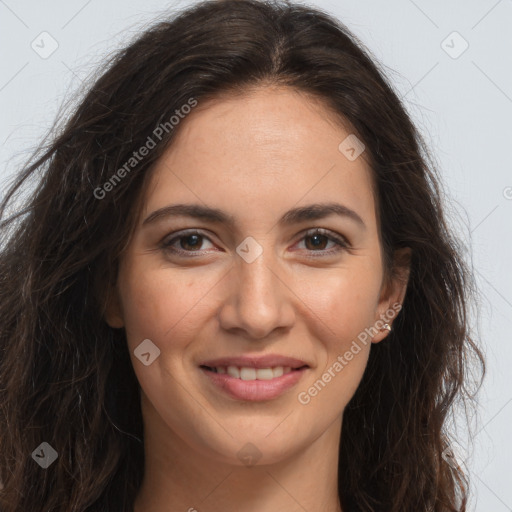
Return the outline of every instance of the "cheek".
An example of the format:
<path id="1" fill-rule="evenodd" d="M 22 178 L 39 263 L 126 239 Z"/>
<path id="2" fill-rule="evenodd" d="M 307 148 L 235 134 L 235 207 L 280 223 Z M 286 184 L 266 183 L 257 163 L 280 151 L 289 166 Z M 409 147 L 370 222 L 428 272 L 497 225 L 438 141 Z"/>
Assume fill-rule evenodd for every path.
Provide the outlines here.
<path id="1" fill-rule="evenodd" d="M 161 348 L 171 349 L 181 345 L 180 340 L 187 340 L 201 324 L 200 316 L 208 314 L 204 305 L 208 305 L 209 295 L 220 277 L 196 270 L 192 272 L 175 272 L 170 269 L 166 269 L 127 264 L 120 274 L 120 294 L 122 298 L 122 307 L 128 341 L 131 347 L 144 339 L 149 338 Z"/>
<path id="2" fill-rule="evenodd" d="M 321 276 L 315 280 L 315 286 L 305 287 L 310 317 L 316 326 L 326 325 L 329 329 L 319 328 L 315 334 L 322 341 L 323 351 L 318 351 L 318 366 L 311 378 L 299 391 L 297 397 L 298 402 L 306 407 L 304 410 L 310 418 L 323 417 L 326 422 L 330 422 L 340 415 L 358 388 L 366 367 L 371 346 L 370 337 L 365 330 L 373 325 L 379 287 L 378 277 L 366 271 L 357 272 L 353 269 Z"/>
<path id="3" fill-rule="evenodd" d="M 330 345 L 332 350 L 343 350 L 344 346 L 357 336 L 361 331 L 373 324 L 378 303 L 380 287 L 380 274 L 373 269 L 369 261 L 360 260 L 358 265 L 352 265 L 334 270 L 318 272 L 314 275 L 304 276 L 303 280 L 297 281 L 297 285 L 302 287 L 301 295 L 306 298 L 305 301 L 312 314 L 317 317 L 317 321 L 328 327 Z"/>
<path id="4" fill-rule="evenodd" d="M 133 367 L 140 385 L 152 402 L 162 400 L 162 406 L 165 411 L 166 395 L 165 390 L 176 389 L 176 378 L 182 380 L 186 379 L 181 362 L 187 353 L 187 348 L 198 335 L 198 331 L 203 323 L 200 314 L 206 314 L 204 304 L 208 297 L 205 293 L 212 285 L 187 272 L 174 272 L 170 269 L 165 269 L 154 267 L 148 268 L 140 265 L 126 266 L 119 276 L 119 284 L 127 342 Z M 136 354 L 143 352 L 138 348 L 148 338 L 160 351 L 156 359 L 146 367 Z"/>

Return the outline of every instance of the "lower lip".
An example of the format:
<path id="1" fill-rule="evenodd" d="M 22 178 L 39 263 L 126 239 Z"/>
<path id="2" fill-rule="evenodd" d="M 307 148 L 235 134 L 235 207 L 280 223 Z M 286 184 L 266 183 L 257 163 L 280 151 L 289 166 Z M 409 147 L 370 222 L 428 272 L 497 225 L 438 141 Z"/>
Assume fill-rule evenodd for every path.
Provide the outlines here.
<path id="1" fill-rule="evenodd" d="M 231 376 L 227 374 L 219 374 L 211 371 L 204 368 L 200 368 L 205 375 L 209 378 L 211 382 L 227 393 L 231 397 L 239 400 L 252 401 L 262 401 L 276 398 L 297 384 L 305 372 L 309 368 L 305 368 L 294 370 L 282 376 L 267 380 L 255 380 L 245 381 Z"/>

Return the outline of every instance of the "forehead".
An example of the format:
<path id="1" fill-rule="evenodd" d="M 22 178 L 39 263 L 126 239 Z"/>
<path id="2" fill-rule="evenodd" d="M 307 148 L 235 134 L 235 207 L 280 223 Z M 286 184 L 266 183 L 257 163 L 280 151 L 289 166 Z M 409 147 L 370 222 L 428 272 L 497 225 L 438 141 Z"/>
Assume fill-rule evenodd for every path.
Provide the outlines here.
<path id="1" fill-rule="evenodd" d="M 198 105 L 182 120 L 173 143 L 156 164 L 145 201 L 145 212 L 176 202 L 198 201 L 213 206 L 222 206 L 237 216 L 254 217 L 255 213 L 272 218 L 294 205 L 325 201 L 340 201 L 371 216 L 374 210 L 371 171 L 364 154 L 352 161 L 339 148 L 340 144 L 352 134 L 348 124 L 342 125 L 323 102 L 313 97 L 288 88 L 265 87 L 235 96 L 218 98 Z"/>

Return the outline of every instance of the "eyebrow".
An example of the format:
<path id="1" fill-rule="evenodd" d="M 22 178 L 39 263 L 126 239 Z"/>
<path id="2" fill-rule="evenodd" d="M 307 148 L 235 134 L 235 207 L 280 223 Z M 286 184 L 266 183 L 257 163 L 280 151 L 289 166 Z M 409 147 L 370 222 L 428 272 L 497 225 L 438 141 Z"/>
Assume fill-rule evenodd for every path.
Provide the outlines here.
<path id="1" fill-rule="evenodd" d="M 143 225 L 148 225 L 164 218 L 179 216 L 186 216 L 201 220 L 220 224 L 224 224 L 233 229 L 236 223 L 234 217 L 219 209 L 196 204 L 176 204 L 161 208 L 153 212 L 143 221 Z M 306 221 L 317 220 L 333 215 L 337 215 L 343 217 L 351 219 L 366 230 L 366 225 L 360 216 L 353 210 L 339 203 L 317 203 L 295 208 L 288 211 L 279 219 L 278 224 L 282 226 L 287 226 Z"/>

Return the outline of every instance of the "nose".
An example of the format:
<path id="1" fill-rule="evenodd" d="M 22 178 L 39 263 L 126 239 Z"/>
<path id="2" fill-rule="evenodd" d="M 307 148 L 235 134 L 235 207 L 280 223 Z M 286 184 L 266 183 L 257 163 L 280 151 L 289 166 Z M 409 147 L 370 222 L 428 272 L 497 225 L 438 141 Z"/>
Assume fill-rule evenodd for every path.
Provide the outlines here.
<path id="1" fill-rule="evenodd" d="M 229 281 L 227 296 L 221 307 L 219 315 L 220 323 L 222 328 L 245 338 L 255 340 L 266 338 L 275 330 L 287 330 L 293 325 L 295 318 L 293 303 L 294 292 L 287 286 L 285 277 L 282 270 L 280 271 L 274 260 L 265 256 L 271 250 L 266 250 L 255 260 L 249 263 L 238 257 L 228 277 Z"/>

